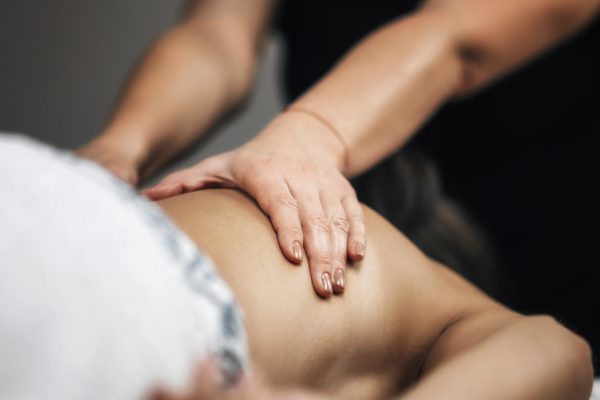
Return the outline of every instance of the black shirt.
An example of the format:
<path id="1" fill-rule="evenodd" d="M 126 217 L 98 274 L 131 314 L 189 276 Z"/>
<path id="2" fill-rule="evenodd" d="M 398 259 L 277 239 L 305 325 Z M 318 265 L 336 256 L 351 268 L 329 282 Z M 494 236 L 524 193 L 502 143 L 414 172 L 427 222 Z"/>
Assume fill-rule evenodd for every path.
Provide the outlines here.
<path id="1" fill-rule="evenodd" d="M 440 171 L 446 193 L 463 205 L 485 230 L 494 248 L 503 273 L 497 281 L 497 297 L 504 303 L 524 313 L 549 313 L 588 339 L 596 353 L 600 355 L 600 263 L 595 247 L 600 247 L 600 112 L 600 22 L 596 22 L 568 42 L 474 96 L 448 104 L 415 136 L 412 143 L 434 159 Z M 368 2 L 353 0 L 287 0 L 282 10 L 281 29 L 287 42 L 286 82 L 289 99 L 295 98 L 326 73 L 340 57 L 370 31 L 399 16 L 414 11 L 418 1 L 372 0 Z"/>

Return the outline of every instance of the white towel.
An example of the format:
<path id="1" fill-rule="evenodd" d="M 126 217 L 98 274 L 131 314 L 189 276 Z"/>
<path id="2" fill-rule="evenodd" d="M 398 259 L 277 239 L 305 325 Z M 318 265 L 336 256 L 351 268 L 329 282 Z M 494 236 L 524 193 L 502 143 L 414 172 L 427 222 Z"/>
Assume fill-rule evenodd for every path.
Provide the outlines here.
<path id="1" fill-rule="evenodd" d="M 596 379 L 594 383 L 594 386 L 592 394 L 590 400 L 600 400 L 600 379 Z"/>
<path id="2" fill-rule="evenodd" d="M 229 378 L 235 377 L 246 363 L 245 337 L 240 314 L 229 289 L 218 276 L 209 260 L 200 254 L 190 240 L 172 226 L 160 210 L 96 165 L 21 137 L 0 134 L 0 398 L 15 400 L 68 400 L 72 399 L 103 400 L 138 399 L 159 383 L 181 390 L 199 361 L 212 354 L 220 360 Z"/>

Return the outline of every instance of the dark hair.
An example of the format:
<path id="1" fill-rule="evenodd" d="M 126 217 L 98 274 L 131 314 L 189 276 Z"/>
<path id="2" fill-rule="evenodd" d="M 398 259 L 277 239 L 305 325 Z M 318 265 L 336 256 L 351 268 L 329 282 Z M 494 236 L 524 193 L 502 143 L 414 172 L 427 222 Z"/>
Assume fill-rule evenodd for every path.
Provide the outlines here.
<path id="1" fill-rule="evenodd" d="M 491 282 L 494 260 L 491 249 L 482 231 L 459 205 L 444 195 L 439 175 L 433 162 L 416 149 L 410 147 L 392 156 L 368 172 L 353 181 L 360 200 L 380 213 L 407 236 L 428 256 L 450 267 L 481 288 L 489 292 L 493 289 Z"/>

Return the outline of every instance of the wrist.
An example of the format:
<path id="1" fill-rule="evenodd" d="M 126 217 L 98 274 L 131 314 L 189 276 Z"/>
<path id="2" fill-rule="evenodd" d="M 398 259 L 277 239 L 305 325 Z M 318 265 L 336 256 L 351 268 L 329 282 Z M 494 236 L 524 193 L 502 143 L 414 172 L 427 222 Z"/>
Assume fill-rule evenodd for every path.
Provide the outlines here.
<path id="1" fill-rule="evenodd" d="M 339 145 L 341 145 L 343 149 L 342 156 L 342 173 L 348 171 L 350 167 L 350 152 L 349 147 L 345 138 L 337 128 L 319 113 L 311 109 L 298 104 L 294 104 L 284 109 L 284 113 L 299 113 L 308 116 L 321 123 L 329 132 L 333 136 L 337 139 Z"/>
<path id="2" fill-rule="evenodd" d="M 362 173 L 405 144 L 438 107 L 452 97 L 459 88 L 463 72 L 456 46 L 454 22 L 441 10 L 427 9 L 397 20 L 383 27 L 367 37 L 352 51 L 325 77 L 298 100 L 300 106 L 316 111 L 342 134 L 346 145 L 349 149 L 351 163 L 345 174 L 352 176 Z"/>
<path id="3" fill-rule="evenodd" d="M 125 161 L 133 166 L 139 172 L 148 159 L 151 153 L 151 146 L 147 138 L 142 131 L 131 129 L 123 129 L 109 128 L 91 142 L 100 147 L 118 154 Z"/>
<path id="4" fill-rule="evenodd" d="M 282 112 L 250 143 L 249 147 L 280 154 L 295 158 L 317 162 L 324 165 L 330 165 L 343 172 L 346 167 L 347 150 L 345 145 L 339 140 L 328 125 L 311 115 L 301 112 Z"/>

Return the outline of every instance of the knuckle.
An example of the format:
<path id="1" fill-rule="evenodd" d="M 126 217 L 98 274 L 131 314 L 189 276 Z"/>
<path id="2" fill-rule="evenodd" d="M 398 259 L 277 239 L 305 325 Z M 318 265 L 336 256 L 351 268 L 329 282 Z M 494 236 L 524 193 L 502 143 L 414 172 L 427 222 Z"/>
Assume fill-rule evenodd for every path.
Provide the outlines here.
<path id="1" fill-rule="evenodd" d="M 259 192 L 256 197 L 257 202 L 260 204 L 264 211 L 268 213 L 274 212 L 278 208 L 284 208 L 293 210 L 297 212 L 298 208 L 297 201 L 292 197 L 288 195 L 277 195 L 272 192 Z"/>
<path id="2" fill-rule="evenodd" d="M 335 265 L 341 265 L 345 264 L 346 260 L 347 259 L 345 250 L 343 251 L 337 251 L 332 255 L 332 259 Z"/>
<path id="3" fill-rule="evenodd" d="M 347 178 L 342 177 L 341 188 L 344 194 L 344 197 L 350 200 L 351 199 L 357 199 L 357 195 L 355 190 L 351 183 L 346 179 Z"/>
<path id="4" fill-rule="evenodd" d="M 348 220 L 344 217 L 335 217 L 332 222 L 332 226 L 337 230 L 343 233 L 348 233 L 350 229 L 350 226 Z"/>
<path id="5" fill-rule="evenodd" d="M 329 271 L 331 267 L 333 260 L 332 255 L 325 253 L 323 254 L 311 254 L 310 259 L 311 269 L 315 272 L 322 272 Z"/>
<path id="6" fill-rule="evenodd" d="M 279 207 L 280 206 L 294 210 L 298 211 L 298 205 L 296 199 L 288 195 L 284 195 L 277 197 L 276 202 L 276 203 Z"/>
<path id="7" fill-rule="evenodd" d="M 321 232 L 328 233 L 329 233 L 330 229 L 329 223 L 328 222 L 324 215 L 320 214 L 310 216 L 308 220 L 311 228 Z"/>
<path id="8" fill-rule="evenodd" d="M 277 231 L 279 233 L 284 234 L 293 238 L 301 238 L 302 236 L 302 230 L 299 226 L 295 225 L 288 225 L 280 227 Z"/>
<path id="9" fill-rule="evenodd" d="M 364 226 L 364 218 L 362 214 L 358 213 L 353 213 L 349 215 L 348 218 L 351 222 L 354 228 L 357 224 L 358 225 Z"/>

